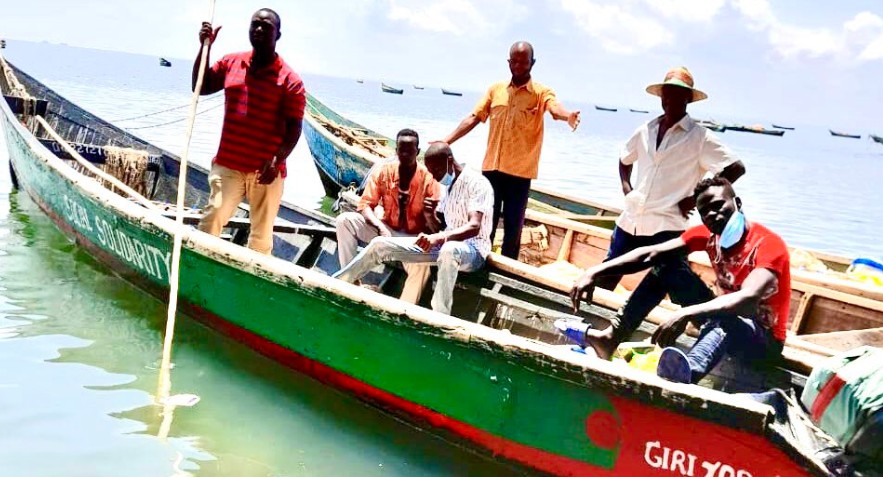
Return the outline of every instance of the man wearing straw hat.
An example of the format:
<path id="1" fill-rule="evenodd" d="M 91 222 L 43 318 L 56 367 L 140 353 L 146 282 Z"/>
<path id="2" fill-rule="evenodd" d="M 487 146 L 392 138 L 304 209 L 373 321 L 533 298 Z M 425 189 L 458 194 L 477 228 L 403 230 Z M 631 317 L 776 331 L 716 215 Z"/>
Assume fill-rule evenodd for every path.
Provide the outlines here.
<path id="1" fill-rule="evenodd" d="M 680 236 L 687 227 L 689 216 L 695 206 L 692 191 L 707 172 L 727 179 L 732 183 L 744 174 L 746 168 L 719 140 L 712 132 L 695 122 L 686 111 L 690 103 L 706 99 L 707 95 L 694 87 L 693 75 L 684 67 L 677 67 L 668 71 L 661 83 L 652 84 L 646 88 L 647 93 L 660 97 L 664 114 L 640 126 L 626 144 L 620 155 L 619 170 L 625 201 L 624 211 L 618 219 L 605 262 L 611 260 L 639 247 L 658 244 Z M 651 275 L 672 274 L 671 279 L 676 279 L 679 273 L 690 272 L 685 257 L 679 257 L 651 271 Z M 613 275 L 599 281 L 598 286 L 612 291 L 622 277 Z M 632 171 L 637 164 L 636 182 L 633 188 Z M 665 296 L 664 291 L 653 307 Z"/>
<path id="2" fill-rule="evenodd" d="M 248 198 L 251 227 L 247 247 L 261 253 L 270 254 L 273 246 L 273 226 L 280 206 L 286 169 L 286 160 L 300 137 L 306 100 L 306 93 L 302 80 L 275 51 L 277 41 L 280 37 L 281 19 L 274 10 L 263 8 L 254 13 L 250 21 L 249 36 L 253 51 L 229 54 L 209 68 L 206 60 L 205 82 L 200 93 L 204 95 L 225 90 L 225 113 L 219 148 L 208 177 L 211 193 L 198 229 L 217 236 L 235 212 L 243 198 Z M 202 25 L 199 37 L 202 45 L 209 39 L 209 49 L 221 27 L 214 28 L 207 22 Z M 195 87 L 200 62 L 198 56 L 193 69 L 193 83 Z"/>

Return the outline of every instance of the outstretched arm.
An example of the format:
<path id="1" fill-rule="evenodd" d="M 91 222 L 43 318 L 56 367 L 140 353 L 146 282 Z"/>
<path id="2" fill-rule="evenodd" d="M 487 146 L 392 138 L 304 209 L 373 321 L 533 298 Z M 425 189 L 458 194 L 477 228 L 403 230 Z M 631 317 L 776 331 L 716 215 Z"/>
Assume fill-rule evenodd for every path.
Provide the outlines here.
<path id="1" fill-rule="evenodd" d="M 569 111 L 559 102 L 554 102 L 549 109 L 552 117 L 556 120 L 566 121 L 573 131 L 575 131 L 580 123 L 580 111 Z"/>
<path id="2" fill-rule="evenodd" d="M 687 253 L 687 244 L 680 236 L 660 244 L 638 248 L 615 259 L 600 264 L 588 269 L 574 284 L 571 290 L 571 296 L 574 312 L 578 311 L 579 303 L 582 299 L 590 303 L 597 278 L 613 275 L 626 275 L 650 268 L 673 254 Z"/>
<path id="3" fill-rule="evenodd" d="M 471 114 L 463 119 L 456 129 L 445 138 L 444 142 L 450 145 L 473 130 L 480 121 L 475 114 Z"/>

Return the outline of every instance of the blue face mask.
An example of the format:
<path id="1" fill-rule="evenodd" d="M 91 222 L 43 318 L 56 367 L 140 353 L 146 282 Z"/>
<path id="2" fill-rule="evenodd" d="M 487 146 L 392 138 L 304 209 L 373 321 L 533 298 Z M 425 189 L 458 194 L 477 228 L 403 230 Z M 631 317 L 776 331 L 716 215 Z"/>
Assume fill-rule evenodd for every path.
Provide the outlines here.
<path id="1" fill-rule="evenodd" d="M 445 176 L 439 181 L 442 185 L 446 187 L 450 187 L 453 182 L 454 176 L 450 170 L 450 165 L 448 168 L 448 172 L 446 172 Z"/>
<path id="2" fill-rule="evenodd" d="M 746 227 L 746 222 L 744 214 L 738 210 L 732 214 L 719 238 L 719 245 L 723 248 L 729 248 L 737 244 L 744 234 Z"/>

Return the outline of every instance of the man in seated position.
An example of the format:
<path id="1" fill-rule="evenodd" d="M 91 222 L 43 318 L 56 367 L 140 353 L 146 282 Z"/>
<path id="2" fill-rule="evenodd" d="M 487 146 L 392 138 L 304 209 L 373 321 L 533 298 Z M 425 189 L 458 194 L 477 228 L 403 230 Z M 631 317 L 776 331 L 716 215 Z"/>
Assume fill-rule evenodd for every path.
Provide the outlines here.
<path id="1" fill-rule="evenodd" d="M 418 233 L 428 232 L 427 218 L 435 215 L 435 207 L 441 197 L 441 187 L 424 165 L 418 163 L 417 158 L 420 150 L 418 133 L 410 129 L 403 129 L 397 134 L 396 147 L 397 161 L 385 163 L 371 173 L 357 207 L 357 212 L 349 212 L 339 215 L 336 222 L 339 261 L 342 268 L 351 262 L 356 255 L 359 241 L 366 243 L 379 236 L 383 237 L 404 236 L 416 237 Z M 405 264 L 408 276 L 401 298 L 412 303 L 418 300 L 429 271 L 427 267 Z M 379 217 L 375 208 L 380 204 L 384 213 Z"/>
<path id="2" fill-rule="evenodd" d="M 450 147 L 443 143 L 433 143 L 426 152 L 424 162 L 429 172 L 447 188 L 447 194 L 439 207 L 444 223 L 434 214 L 428 218 L 430 230 L 442 230 L 431 234 L 421 233 L 417 238 L 380 236 L 373 239 L 356 258 L 334 276 L 346 281 L 353 283 L 379 264 L 392 261 L 398 261 L 404 264 L 434 264 L 438 266 L 437 282 L 431 303 L 432 309 L 447 314 L 451 311 L 455 281 L 459 271 L 473 271 L 482 267 L 491 249 L 490 233 L 493 208 L 493 193 L 490 183 L 479 173 L 465 168 L 455 161 Z"/>
<path id="3" fill-rule="evenodd" d="M 617 320 L 604 330 L 590 329 L 587 324 L 575 322 L 556 322 L 561 331 L 584 346 L 591 345 L 600 357 L 607 359 L 619 343 L 631 335 L 650 311 L 642 302 L 654 302 L 660 294 L 677 293 L 689 298 L 687 305 L 676 312 L 653 333 L 652 341 L 664 347 L 657 371 L 660 376 L 676 382 L 696 383 L 716 366 L 725 353 L 750 361 L 765 361 L 780 358 L 785 339 L 791 292 L 789 255 L 785 243 L 778 235 L 757 222 L 747 222 L 741 210 L 741 203 L 728 180 L 718 177 L 701 181 L 695 189 L 694 197 L 703 224 L 688 229 L 681 236 L 660 244 L 636 249 L 622 256 L 589 269 L 575 283 L 570 294 L 575 310 L 583 298 L 588 301 L 600 277 L 632 273 L 649 268 L 673 255 L 703 250 L 708 253 L 716 278 L 719 296 L 715 296 L 696 274 L 682 275 L 678 281 L 645 280 L 633 293 Z M 685 330 L 688 322 L 700 327 L 700 337 L 686 354 L 671 346 Z"/>

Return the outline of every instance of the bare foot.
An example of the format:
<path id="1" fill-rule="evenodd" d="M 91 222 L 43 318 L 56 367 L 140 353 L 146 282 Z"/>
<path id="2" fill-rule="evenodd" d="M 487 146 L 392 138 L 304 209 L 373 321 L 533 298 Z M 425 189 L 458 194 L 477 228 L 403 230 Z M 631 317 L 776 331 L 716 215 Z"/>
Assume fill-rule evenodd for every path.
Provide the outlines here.
<path id="1" fill-rule="evenodd" d="M 605 360 L 609 360 L 618 345 L 613 338 L 613 326 L 609 326 L 602 330 L 591 328 L 586 331 L 586 341 L 594 350 L 596 355 L 600 358 Z"/>

